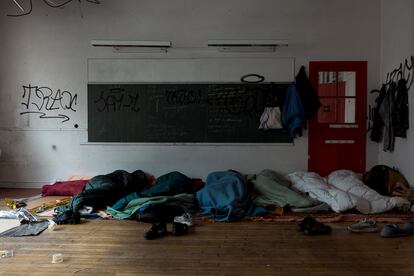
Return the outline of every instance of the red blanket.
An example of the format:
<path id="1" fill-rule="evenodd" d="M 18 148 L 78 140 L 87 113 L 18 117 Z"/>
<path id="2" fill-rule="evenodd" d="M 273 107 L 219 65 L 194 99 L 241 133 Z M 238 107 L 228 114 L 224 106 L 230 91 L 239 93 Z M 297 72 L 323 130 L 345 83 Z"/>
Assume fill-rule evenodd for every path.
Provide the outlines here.
<path id="1" fill-rule="evenodd" d="M 42 188 L 42 195 L 45 196 L 61 195 L 64 196 L 73 196 L 78 194 L 82 192 L 88 181 L 89 180 L 75 180 L 73 181 L 67 181 L 57 182 L 51 185 L 44 185 Z"/>

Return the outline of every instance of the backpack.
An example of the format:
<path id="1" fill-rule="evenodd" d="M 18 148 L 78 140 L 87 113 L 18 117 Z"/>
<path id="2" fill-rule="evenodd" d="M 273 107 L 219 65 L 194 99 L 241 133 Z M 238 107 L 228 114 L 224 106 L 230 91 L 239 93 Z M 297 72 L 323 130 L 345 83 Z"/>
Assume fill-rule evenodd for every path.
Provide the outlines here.
<path id="1" fill-rule="evenodd" d="M 401 173 L 397 170 L 384 165 L 376 165 L 363 175 L 363 180 L 365 184 L 382 195 L 389 196 L 399 196 L 404 197 L 410 200 L 413 198 L 414 192 L 410 187 L 408 182 Z"/>

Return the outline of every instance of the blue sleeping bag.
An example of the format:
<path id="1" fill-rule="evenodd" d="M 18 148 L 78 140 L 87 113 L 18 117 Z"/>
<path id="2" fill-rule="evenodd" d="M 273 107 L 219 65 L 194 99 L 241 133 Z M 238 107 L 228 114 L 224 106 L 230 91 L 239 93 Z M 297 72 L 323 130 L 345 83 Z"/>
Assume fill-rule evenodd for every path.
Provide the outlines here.
<path id="1" fill-rule="evenodd" d="M 250 191 L 249 186 L 244 176 L 237 172 L 232 171 L 211 172 L 207 177 L 204 188 L 197 192 L 197 198 L 199 202 L 200 211 L 199 216 L 211 216 L 218 221 L 233 221 L 248 216 L 262 215 L 267 213 L 265 208 L 253 206 L 250 196 Z"/>

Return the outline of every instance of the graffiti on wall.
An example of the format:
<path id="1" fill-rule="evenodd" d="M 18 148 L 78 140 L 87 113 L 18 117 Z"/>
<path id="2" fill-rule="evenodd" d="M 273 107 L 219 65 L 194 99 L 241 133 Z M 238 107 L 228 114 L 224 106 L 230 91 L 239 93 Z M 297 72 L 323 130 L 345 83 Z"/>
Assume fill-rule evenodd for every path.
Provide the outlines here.
<path id="1" fill-rule="evenodd" d="M 15 14 L 7 14 L 7 16 L 16 17 L 25 16 L 31 14 L 33 10 L 33 0 L 22 0 L 24 1 L 16 0 L 12 0 L 12 2 L 15 6 L 16 8 L 20 10 L 20 12 Z M 56 3 L 50 0 L 43 0 L 44 3 L 48 6 L 52 8 L 60 8 L 72 2 L 74 1 L 72 0 L 65 0 L 64 2 L 60 1 L 60 3 Z M 94 4 L 100 4 L 100 0 L 87 0 L 85 1 Z M 79 3 L 79 7 L 81 10 L 81 0 L 76 1 Z M 81 16 L 83 19 L 83 15 L 81 11 Z"/>
<path id="2" fill-rule="evenodd" d="M 62 115 L 63 111 L 68 112 L 76 112 L 75 108 L 77 104 L 77 94 L 74 94 L 66 90 L 62 90 L 58 89 L 55 91 L 49 87 L 43 86 L 34 86 L 30 84 L 28 85 L 23 85 L 22 104 L 24 111 L 21 112 L 20 115 L 29 114 L 39 114 L 39 118 L 44 119 L 62 119 L 62 123 L 70 120 L 70 118 L 67 114 L 63 114 Z"/>

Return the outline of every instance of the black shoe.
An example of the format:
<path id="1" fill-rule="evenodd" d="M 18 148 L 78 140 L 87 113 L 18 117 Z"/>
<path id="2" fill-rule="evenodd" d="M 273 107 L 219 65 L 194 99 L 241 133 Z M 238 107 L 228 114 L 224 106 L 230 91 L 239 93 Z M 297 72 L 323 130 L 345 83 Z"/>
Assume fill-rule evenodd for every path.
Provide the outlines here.
<path id="1" fill-rule="evenodd" d="M 189 229 L 188 225 L 181 223 L 174 222 L 173 224 L 172 233 L 175 236 L 180 236 L 188 233 L 188 229 Z"/>
<path id="2" fill-rule="evenodd" d="M 298 229 L 303 232 L 305 229 L 309 229 L 313 227 L 315 225 L 316 221 L 313 217 L 307 216 L 298 224 Z"/>
<path id="3" fill-rule="evenodd" d="M 54 216 L 53 221 L 57 224 L 59 225 L 64 224 L 79 224 L 80 222 L 80 213 L 76 212 L 71 211 L 73 210 L 69 210 Z"/>
<path id="4" fill-rule="evenodd" d="M 317 221 L 314 218 L 310 217 L 306 217 L 298 226 L 300 231 L 301 231 L 306 235 L 325 235 L 330 234 L 332 229 L 331 227 Z"/>
<path id="5" fill-rule="evenodd" d="M 153 226 L 145 233 L 144 238 L 148 240 L 151 240 L 165 236 L 168 234 L 167 228 L 165 223 L 161 223 L 159 224 L 153 224 Z"/>

